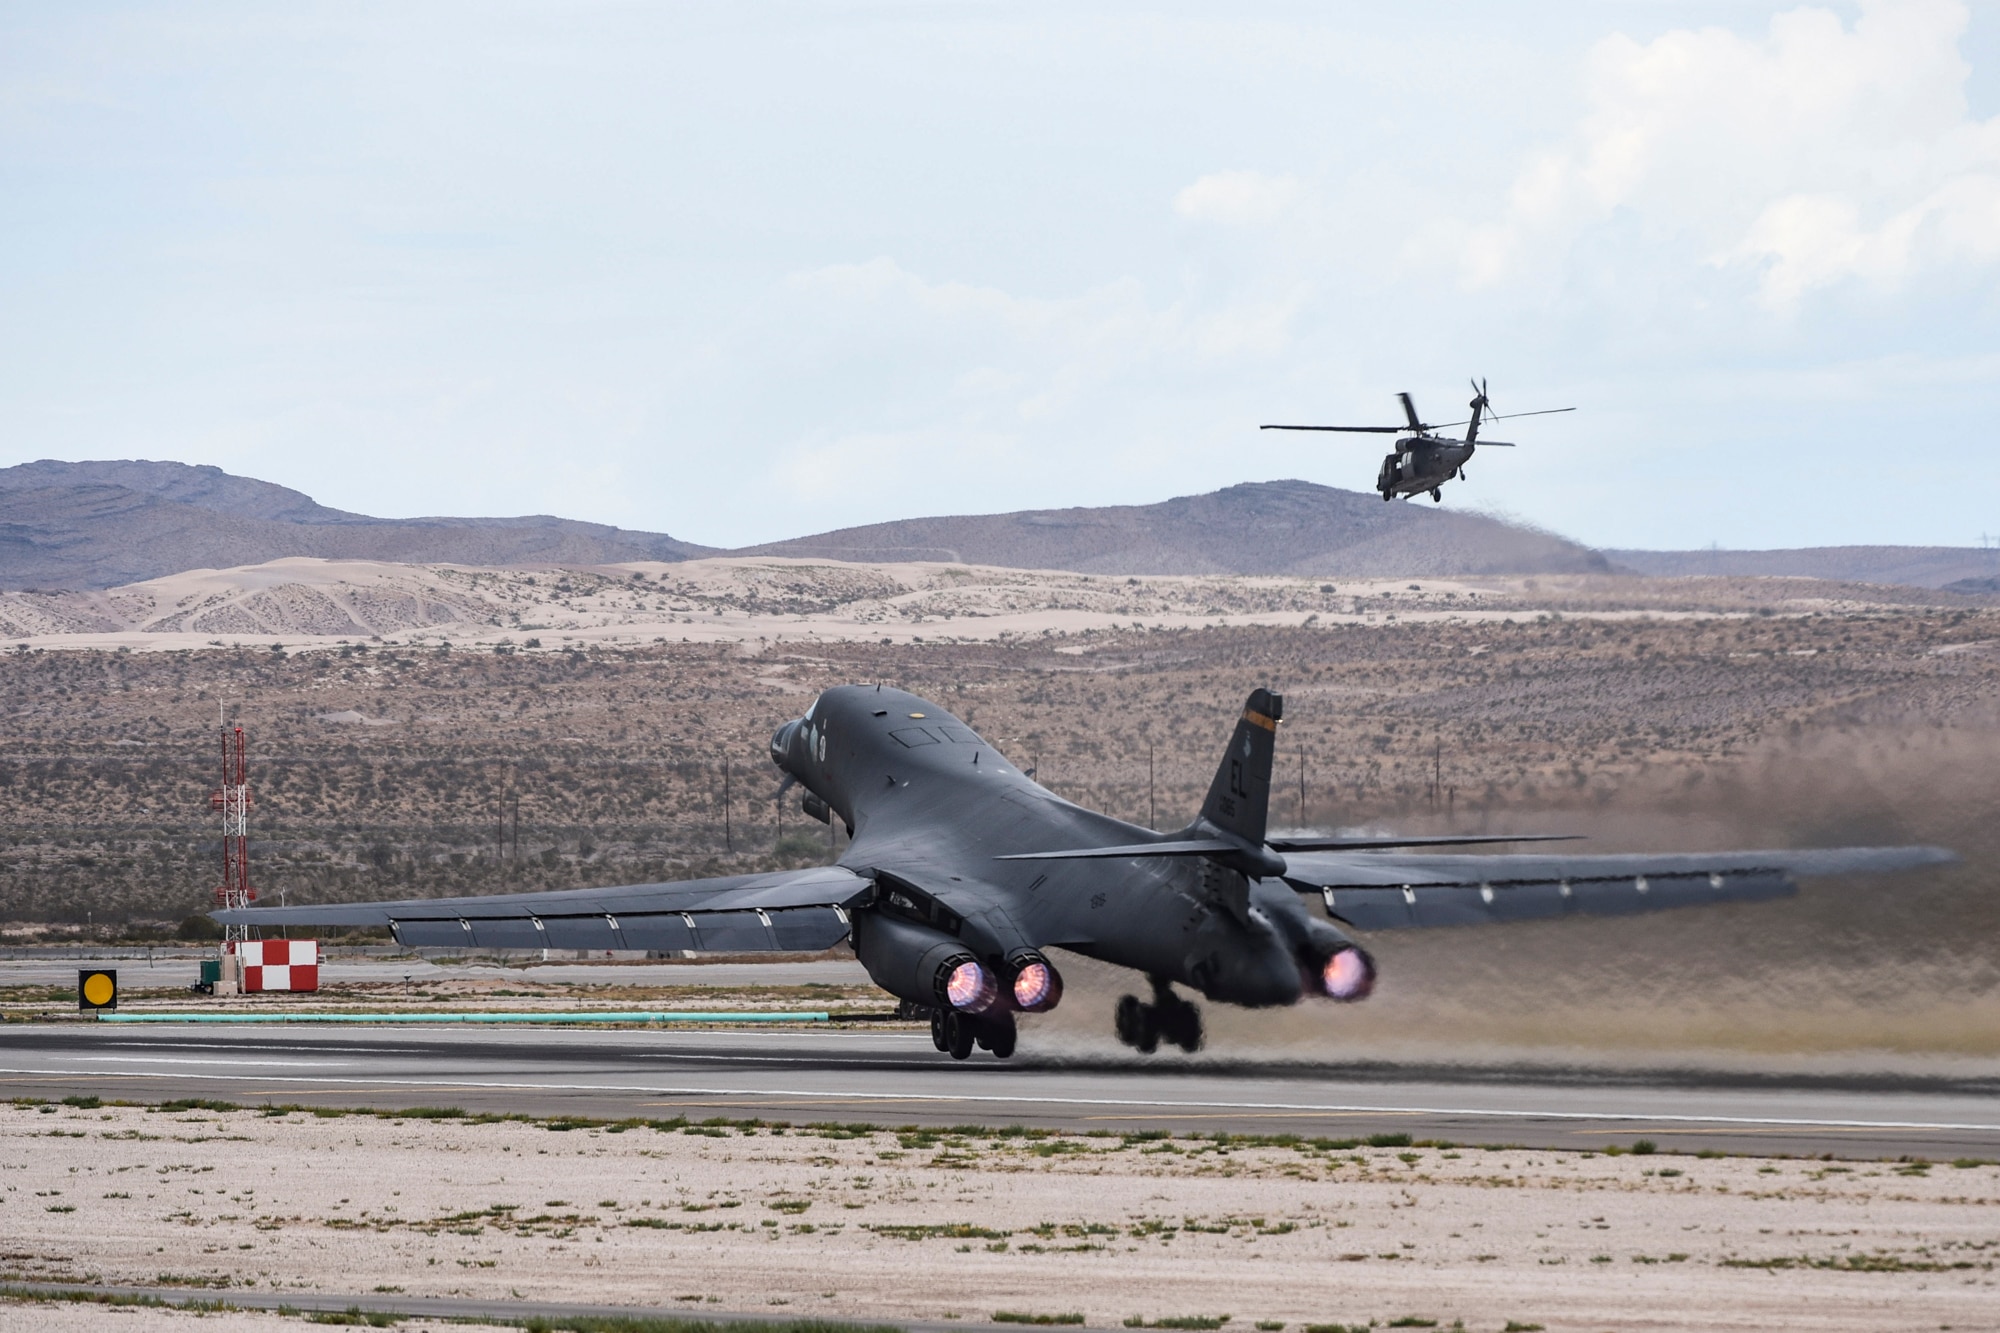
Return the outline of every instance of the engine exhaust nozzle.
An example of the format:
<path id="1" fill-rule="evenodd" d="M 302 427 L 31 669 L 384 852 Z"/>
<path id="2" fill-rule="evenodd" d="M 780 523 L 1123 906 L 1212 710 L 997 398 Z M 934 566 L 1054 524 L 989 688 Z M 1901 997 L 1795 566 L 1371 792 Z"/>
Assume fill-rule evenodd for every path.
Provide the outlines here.
<path id="1" fill-rule="evenodd" d="M 1062 995 L 1062 980 L 1056 969 L 1038 950 L 1017 950 L 1007 960 L 1012 979 L 1010 988 L 1013 1005 L 1022 1012 L 1045 1012 L 1056 1007 Z"/>
<path id="2" fill-rule="evenodd" d="M 1372 957 L 1358 947 L 1349 946 L 1339 949 L 1329 956 L 1320 969 L 1320 985 L 1326 996 L 1337 1001 L 1352 1002 L 1364 999 L 1373 991 L 1377 973 Z"/>

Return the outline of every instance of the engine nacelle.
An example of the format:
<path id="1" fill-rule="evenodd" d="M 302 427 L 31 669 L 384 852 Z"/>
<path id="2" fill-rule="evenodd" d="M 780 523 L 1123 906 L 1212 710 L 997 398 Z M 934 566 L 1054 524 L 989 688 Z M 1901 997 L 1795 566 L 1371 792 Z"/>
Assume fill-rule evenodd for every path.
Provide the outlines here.
<path id="1" fill-rule="evenodd" d="M 854 917 L 855 953 L 876 984 L 901 998 L 935 1009 L 979 1013 L 1001 1000 L 1000 978 L 961 941 L 935 929 L 877 912 L 868 912 Z"/>

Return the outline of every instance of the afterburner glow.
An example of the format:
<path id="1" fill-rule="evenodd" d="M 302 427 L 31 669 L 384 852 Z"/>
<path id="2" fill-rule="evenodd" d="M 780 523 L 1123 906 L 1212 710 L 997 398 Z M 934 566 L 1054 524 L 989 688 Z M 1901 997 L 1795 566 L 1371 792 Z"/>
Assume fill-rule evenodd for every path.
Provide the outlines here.
<path id="1" fill-rule="evenodd" d="M 967 1009 L 979 1004 L 989 995 L 989 985 L 986 972 L 979 963 L 969 960 L 958 965 L 951 973 L 946 985 L 946 998 L 955 1009 Z"/>
<path id="2" fill-rule="evenodd" d="M 1049 999 L 1054 989 L 1054 977 L 1052 969 L 1044 962 L 1035 961 L 1027 963 L 1017 974 L 1012 985 L 1015 1002 L 1021 1009 L 1032 1010 L 1041 1006 Z"/>
<path id="3" fill-rule="evenodd" d="M 1371 960 L 1360 949 L 1348 948 L 1334 953 L 1327 961 L 1322 970 L 1322 984 L 1327 995 L 1332 998 L 1345 1001 L 1365 998 L 1372 990 L 1375 978 L 1375 970 Z"/>

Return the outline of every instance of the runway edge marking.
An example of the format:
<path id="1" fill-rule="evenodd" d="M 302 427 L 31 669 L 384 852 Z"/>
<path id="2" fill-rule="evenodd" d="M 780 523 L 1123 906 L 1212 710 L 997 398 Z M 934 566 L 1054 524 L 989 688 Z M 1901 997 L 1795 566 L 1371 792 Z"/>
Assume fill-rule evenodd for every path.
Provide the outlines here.
<path id="1" fill-rule="evenodd" d="M 2000 1124 L 1773 1117 L 1666 1115 L 1635 1112 L 1602 1112 L 1205 1101 L 1151 1101 L 1132 1099 L 1047 1097 L 1030 1094 L 1011 1096 L 967 1094 L 820 1092 L 783 1089 L 701 1088 L 611 1084 L 534 1083 L 445 1079 L 357 1079 L 268 1076 L 256 1081 L 289 1085 L 372 1085 L 393 1088 L 418 1088 L 625 1093 L 670 1097 L 780 1098 L 800 1101 L 921 1102 L 1126 1107 L 1142 1109 L 1205 1108 L 1223 1111 L 1254 1110 L 1336 1114 L 1428 1115 L 1453 1117 L 1678 1124 L 1761 1125 L 1792 1127 L 2000 1132 Z M 92 1078 L 136 1078 L 231 1081 L 232 1075 L 170 1071 L 89 1071 L 33 1070 L 0 1067 L 0 1074 L 59 1079 L 67 1074 Z"/>

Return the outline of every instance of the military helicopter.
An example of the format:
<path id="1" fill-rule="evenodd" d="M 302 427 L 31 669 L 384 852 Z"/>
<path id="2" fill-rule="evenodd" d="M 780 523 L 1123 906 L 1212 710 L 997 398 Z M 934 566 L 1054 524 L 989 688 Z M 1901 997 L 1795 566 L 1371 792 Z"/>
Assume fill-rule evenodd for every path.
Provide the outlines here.
<path id="1" fill-rule="evenodd" d="M 1403 426 L 1346 426 L 1262 425 L 1261 429 L 1409 435 L 1396 441 L 1395 452 L 1384 458 L 1375 486 L 1385 503 L 1398 496 L 1410 497 L 1427 490 L 1434 502 L 1442 502 L 1441 486 L 1453 478 L 1464 480 L 1464 465 L 1472 456 L 1478 443 L 1491 447 L 1516 447 L 1510 443 L 1492 440 L 1476 441 L 1482 420 L 1496 420 L 1573 411 L 1568 408 L 1509 414 L 1492 414 L 1484 380 L 1470 383 L 1475 395 L 1469 404 L 1470 420 L 1435 427 L 1421 421 L 1410 393 L 1398 393 L 1408 424 Z M 1457 425 L 1469 427 L 1462 441 L 1433 433 Z"/>

